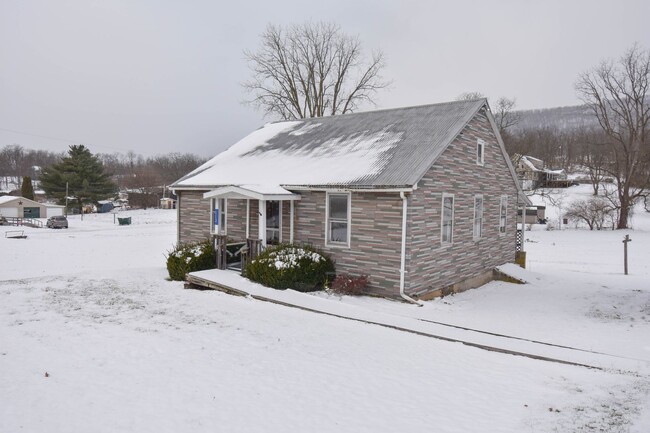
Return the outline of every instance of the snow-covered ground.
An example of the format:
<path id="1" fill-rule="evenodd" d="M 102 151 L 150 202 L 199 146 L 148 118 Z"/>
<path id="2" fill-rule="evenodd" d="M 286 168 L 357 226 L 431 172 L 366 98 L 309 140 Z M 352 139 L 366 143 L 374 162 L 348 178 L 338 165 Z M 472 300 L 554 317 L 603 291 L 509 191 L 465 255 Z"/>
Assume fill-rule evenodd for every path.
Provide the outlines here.
<path id="1" fill-rule="evenodd" d="M 572 432 L 594 431 L 646 433 L 650 426 L 650 215 L 638 211 L 630 235 L 630 275 L 622 276 L 622 231 L 593 232 L 577 229 L 546 231 L 541 225 L 526 233 L 530 284 L 522 285 L 493 282 L 479 289 L 433 301 L 422 307 L 378 299 L 314 295 L 343 311 L 350 305 L 387 315 L 414 317 L 606 353 L 634 361 L 630 371 L 596 370 L 501 354 L 389 329 L 211 291 L 184 290 L 182 283 L 167 281 L 163 257 L 175 242 L 175 210 L 126 211 L 119 216 L 132 216 L 132 226 L 117 226 L 110 214 L 71 217 L 69 230 L 25 229 L 28 239 L 4 239 L 5 227 L 0 228 L 0 432 L 176 432 L 180 431 L 449 432 Z M 580 186 L 569 195 L 582 194 Z"/>

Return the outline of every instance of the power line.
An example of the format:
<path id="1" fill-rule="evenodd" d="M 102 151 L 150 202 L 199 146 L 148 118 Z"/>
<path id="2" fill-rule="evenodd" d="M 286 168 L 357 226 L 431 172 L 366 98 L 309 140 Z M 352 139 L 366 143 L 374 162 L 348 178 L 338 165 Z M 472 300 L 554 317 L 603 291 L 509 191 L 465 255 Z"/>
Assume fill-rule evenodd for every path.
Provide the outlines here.
<path id="1" fill-rule="evenodd" d="M 6 128 L 0 127 L 0 130 L 18 134 L 48 139 L 52 140 L 61 141 L 67 142 L 75 144 L 84 144 L 84 145 L 97 147 L 120 151 L 124 152 L 128 152 L 129 150 L 107 146 L 90 143 L 85 143 L 80 140 L 72 140 L 58 137 L 54 137 L 43 135 L 14 130 Z"/>

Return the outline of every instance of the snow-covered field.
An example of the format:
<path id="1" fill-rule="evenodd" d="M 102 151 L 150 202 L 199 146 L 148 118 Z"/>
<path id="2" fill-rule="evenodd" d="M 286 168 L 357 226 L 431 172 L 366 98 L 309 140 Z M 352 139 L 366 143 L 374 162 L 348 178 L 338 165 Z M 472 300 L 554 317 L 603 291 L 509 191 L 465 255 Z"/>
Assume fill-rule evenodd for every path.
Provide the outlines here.
<path id="1" fill-rule="evenodd" d="M 632 361 L 632 369 L 602 371 L 501 354 L 381 327 L 210 291 L 184 290 L 182 283 L 167 281 L 163 257 L 175 242 L 175 211 L 149 210 L 120 213 L 133 219 L 132 226 L 116 226 L 110 214 L 71 217 L 69 230 L 25 229 L 27 239 L 4 239 L 5 227 L 0 228 L 0 432 L 175 432 L 184 431 L 271 432 L 302 431 L 327 432 L 579 432 L 594 431 L 647 433 L 650 427 L 650 215 L 638 211 L 630 237 L 630 275 L 622 276 L 622 231 L 592 232 L 581 230 L 546 231 L 541 225 L 526 233 L 530 284 L 522 285 L 493 282 L 481 288 L 427 303 L 423 308 L 379 299 L 314 295 L 342 308 L 350 305 L 390 315 L 414 317 L 601 352 Z M 570 194 L 583 194 L 581 186 Z"/>

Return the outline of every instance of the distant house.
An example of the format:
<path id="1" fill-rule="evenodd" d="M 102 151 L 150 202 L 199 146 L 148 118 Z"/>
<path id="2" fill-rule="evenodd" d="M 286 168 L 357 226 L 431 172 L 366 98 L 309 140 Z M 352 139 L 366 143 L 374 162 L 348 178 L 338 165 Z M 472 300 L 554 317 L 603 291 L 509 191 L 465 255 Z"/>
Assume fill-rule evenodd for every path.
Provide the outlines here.
<path id="1" fill-rule="evenodd" d="M 171 185 L 178 197 L 178 242 L 192 242 L 224 234 L 230 240 L 259 239 L 262 245 L 287 242 L 317 246 L 334 258 L 338 272 L 370 276 L 370 293 L 389 297 L 424 298 L 477 286 L 491 279 L 495 266 L 515 260 L 516 209 L 525 201 L 486 100 L 472 100 L 267 124 Z"/>
<path id="2" fill-rule="evenodd" d="M 44 204 L 18 196 L 2 196 L 0 199 L 0 215 L 6 218 L 48 218 L 52 216 L 60 215 L 64 215 L 64 206 L 62 206 L 51 204 Z"/>
<path id="3" fill-rule="evenodd" d="M 175 209 L 176 204 L 176 200 L 172 198 L 167 197 L 165 198 L 161 198 L 160 201 L 160 208 L 163 209 Z"/>
<path id="4" fill-rule="evenodd" d="M 516 172 L 521 181 L 524 190 L 533 190 L 539 188 L 566 188 L 573 183 L 567 179 L 566 173 L 563 169 L 557 170 L 553 170 L 546 168 L 544 162 L 540 159 L 530 156 L 514 155 L 513 160 Z"/>

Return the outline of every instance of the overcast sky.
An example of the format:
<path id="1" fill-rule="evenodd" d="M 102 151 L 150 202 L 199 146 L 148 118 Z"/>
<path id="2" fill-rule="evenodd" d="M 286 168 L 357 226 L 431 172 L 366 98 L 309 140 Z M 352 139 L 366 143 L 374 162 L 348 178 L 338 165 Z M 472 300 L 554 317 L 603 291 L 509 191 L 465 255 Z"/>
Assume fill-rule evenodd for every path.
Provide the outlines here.
<path id="1" fill-rule="evenodd" d="M 359 35 L 367 51 L 381 49 L 387 58 L 384 76 L 394 83 L 377 97 L 378 109 L 449 101 L 466 91 L 479 91 L 490 97 L 516 97 L 519 109 L 544 108 L 579 104 L 572 85 L 578 74 L 608 58 L 617 58 L 636 41 L 644 48 L 650 48 L 650 0 L 570 1 L 529 0 L 498 1 L 431 1 L 331 0 L 311 3 L 303 0 L 245 1 L 182 0 L 0 0 L 0 146 L 18 144 L 26 148 L 65 151 L 70 144 L 86 144 L 95 154 L 132 151 L 147 156 L 172 152 L 189 152 L 206 157 L 214 155 L 269 120 L 241 101 L 245 98 L 239 83 L 250 77 L 242 51 L 256 48 L 266 25 L 300 23 L 308 20 L 337 22 L 346 33 Z"/>

